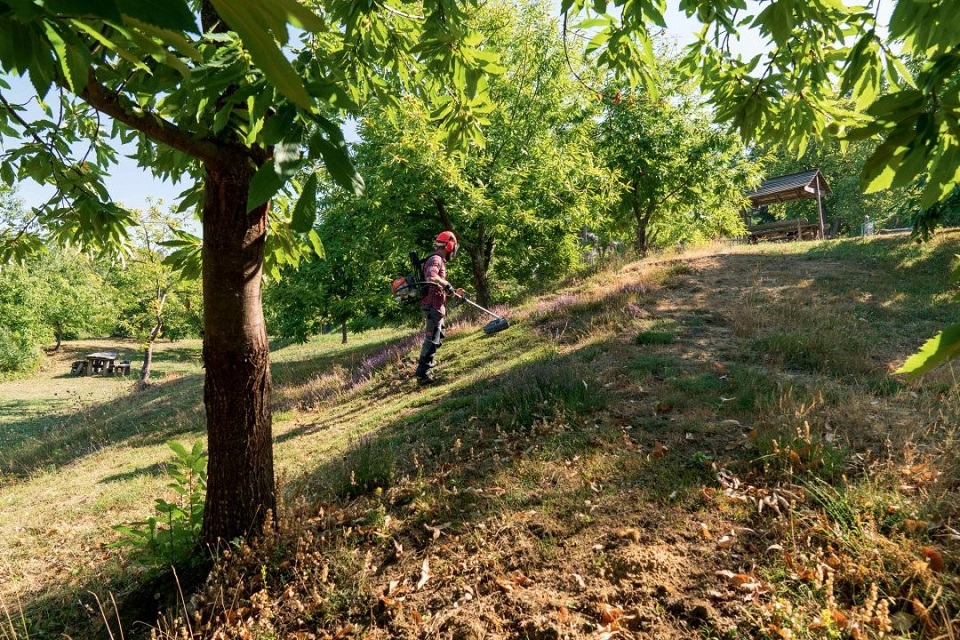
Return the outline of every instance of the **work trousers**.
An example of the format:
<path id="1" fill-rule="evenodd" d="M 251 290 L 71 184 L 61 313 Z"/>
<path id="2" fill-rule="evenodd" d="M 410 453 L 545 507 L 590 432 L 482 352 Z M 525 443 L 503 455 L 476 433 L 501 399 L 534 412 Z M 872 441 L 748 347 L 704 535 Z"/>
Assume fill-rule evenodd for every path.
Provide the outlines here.
<path id="1" fill-rule="evenodd" d="M 416 375 L 423 377 L 434 364 L 435 353 L 441 345 L 444 336 L 443 325 L 444 318 L 436 308 L 430 307 L 422 307 L 425 318 L 424 340 L 421 348 Z"/>

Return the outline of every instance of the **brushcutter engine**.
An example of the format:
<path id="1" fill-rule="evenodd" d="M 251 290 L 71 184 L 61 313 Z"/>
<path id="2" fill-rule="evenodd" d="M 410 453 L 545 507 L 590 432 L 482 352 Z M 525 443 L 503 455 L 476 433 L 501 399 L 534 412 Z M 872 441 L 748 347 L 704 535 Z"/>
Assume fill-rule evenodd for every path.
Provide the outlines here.
<path id="1" fill-rule="evenodd" d="M 397 302 L 401 304 L 411 304 L 420 302 L 422 296 L 421 283 L 413 276 L 402 276 L 392 281 L 391 288 L 392 295 Z"/>

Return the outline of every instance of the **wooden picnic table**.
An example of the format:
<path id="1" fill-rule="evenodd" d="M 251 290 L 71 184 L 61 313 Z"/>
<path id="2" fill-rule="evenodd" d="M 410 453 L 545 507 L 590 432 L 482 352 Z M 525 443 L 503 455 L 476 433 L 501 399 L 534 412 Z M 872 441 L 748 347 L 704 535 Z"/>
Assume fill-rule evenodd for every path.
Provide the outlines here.
<path id="1" fill-rule="evenodd" d="M 91 375 L 94 373 L 112 373 L 118 356 L 117 352 L 96 352 L 86 356 L 86 362 L 85 375 Z"/>

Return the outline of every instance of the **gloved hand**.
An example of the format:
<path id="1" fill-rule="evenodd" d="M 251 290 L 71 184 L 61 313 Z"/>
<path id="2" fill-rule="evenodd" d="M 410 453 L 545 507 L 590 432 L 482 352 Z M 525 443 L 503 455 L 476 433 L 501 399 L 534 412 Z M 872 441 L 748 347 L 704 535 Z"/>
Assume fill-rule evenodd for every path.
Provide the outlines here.
<path id="1" fill-rule="evenodd" d="M 455 293 L 455 289 L 454 288 L 451 284 L 447 283 L 443 288 L 446 293 L 451 295 Z"/>

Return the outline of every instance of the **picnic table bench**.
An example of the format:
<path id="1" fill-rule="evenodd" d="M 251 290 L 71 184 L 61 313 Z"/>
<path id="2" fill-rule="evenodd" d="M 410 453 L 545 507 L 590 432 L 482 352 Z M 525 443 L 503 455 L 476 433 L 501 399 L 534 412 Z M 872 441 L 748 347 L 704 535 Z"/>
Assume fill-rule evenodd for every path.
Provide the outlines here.
<path id="1" fill-rule="evenodd" d="M 763 241 L 774 242 L 801 240 L 812 240 L 820 237 L 820 227 L 818 223 L 810 223 L 802 219 L 789 219 L 748 227 L 748 240 L 751 244 Z"/>

